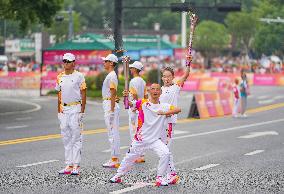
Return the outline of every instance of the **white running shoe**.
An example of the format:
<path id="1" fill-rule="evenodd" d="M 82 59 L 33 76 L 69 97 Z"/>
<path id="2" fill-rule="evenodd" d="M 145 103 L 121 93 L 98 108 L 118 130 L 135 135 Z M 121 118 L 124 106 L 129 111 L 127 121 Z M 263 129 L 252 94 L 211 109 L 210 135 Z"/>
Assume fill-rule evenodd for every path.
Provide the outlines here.
<path id="1" fill-rule="evenodd" d="M 118 158 L 113 158 L 111 159 L 105 163 L 104 162 L 103 167 L 108 168 L 118 168 L 120 165 Z"/>
<path id="2" fill-rule="evenodd" d="M 167 180 L 168 184 L 177 184 L 178 180 L 179 182 L 179 176 L 175 173 L 171 173 L 173 174 L 168 174 L 167 176 Z"/>
<path id="3" fill-rule="evenodd" d="M 162 186 L 168 186 L 168 182 L 161 176 L 157 176 L 156 179 L 155 186 L 159 186 L 157 187 Z"/>
<path id="4" fill-rule="evenodd" d="M 121 177 L 120 177 L 116 175 L 110 179 L 110 182 L 113 183 L 121 183 L 122 181 Z"/>
<path id="5" fill-rule="evenodd" d="M 61 175 L 68 174 L 71 174 L 72 169 L 73 171 L 73 166 L 68 166 L 70 165 L 67 166 L 63 169 L 57 172 Z"/>
<path id="6" fill-rule="evenodd" d="M 79 175 L 80 173 L 79 172 L 79 168 L 81 167 L 78 166 L 76 167 L 74 167 L 71 172 L 71 175 Z"/>

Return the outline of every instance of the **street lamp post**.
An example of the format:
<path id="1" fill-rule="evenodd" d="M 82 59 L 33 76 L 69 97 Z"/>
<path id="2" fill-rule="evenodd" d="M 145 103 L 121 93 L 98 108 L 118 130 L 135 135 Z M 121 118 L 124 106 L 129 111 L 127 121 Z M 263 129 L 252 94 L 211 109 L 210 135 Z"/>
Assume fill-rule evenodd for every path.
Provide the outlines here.
<path id="1" fill-rule="evenodd" d="M 69 11 L 60 11 L 60 13 L 67 14 L 68 14 L 68 40 L 71 40 L 73 37 L 74 28 L 73 19 L 73 9 L 72 5 L 69 5 L 68 10 Z M 62 15 L 57 15 L 55 18 L 55 19 L 57 22 L 61 22 L 66 18 Z"/>
<path id="2" fill-rule="evenodd" d="M 158 58 L 158 62 L 157 71 L 158 77 L 157 75 L 158 79 L 158 83 L 160 86 L 161 82 L 161 69 L 160 71 L 161 67 L 160 68 L 161 64 L 161 42 L 160 40 L 161 38 L 159 33 L 160 29 L 160 23 L 155 23 L 154 25 L 154 29 L 157 33 L 158 31 L 157 36 L 157 42 Z"/>

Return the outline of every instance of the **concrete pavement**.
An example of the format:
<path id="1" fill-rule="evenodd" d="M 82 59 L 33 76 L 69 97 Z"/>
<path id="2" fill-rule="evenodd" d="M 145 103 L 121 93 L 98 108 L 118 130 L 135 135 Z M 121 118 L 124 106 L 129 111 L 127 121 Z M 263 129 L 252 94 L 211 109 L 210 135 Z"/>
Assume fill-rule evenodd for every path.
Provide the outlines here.
<path id="1" fill-rule="evenodd" d="M 112 184 L 108 183 L 109 178 L 114 174 L 116 170 L 104 169 L 100 165 L 109 158 L 107 135 L 103 130 L 104 126 L 103 121 L 96 117 L 94 121 L 87 121 L 89 126 L 101 126 L 102 129 L 87 131 L 88 135 L 84 135 L 84 142 L 82 166 L 82 171 L 80 177 L 64 176 L 58 176 L 57 171 L 63 167 L 63 146 L 60 138 L 53 138 L 46 140 L 0 146 L 0 162 L 2 169 L 0 175 L 0 192 L 5 193 L 121 193 L 127 192 L 132 193 L 262 193 L 284 193 L 284 185 L 284 136 L 283 132 L 284 114 L 282 106 L 264 110 L 252 111 L 247 118 L 233 118 L 229 117 L 204 120 L 182 120 L 177 124 L 173 150 L 176 166 L 181 179 L 179 185 L 157 188 L 152 186 L 155 176 L 155 169 L 158 163 L 157 157 L 152 153 L 147 153 L 145 164 L 136 165 L 131 173 L 125 176 L 123 184 Z M 0 126 L 1 142 L 5 140 L 32 137 L 39 135 L 59 134 L 58 126 L 55 130 L 50 128 L 56 126 L 56 116 L 47 113 L 55 109 L 49 106 L 54 101 L 47 105 L 48 99 L 45 103 L 38 101 L 42 108 L 37 112 L 24 114 L 25 117 L 35 117 L 40 119 L 40 123 L 35 122 L 30 124 L 31 128 L 16 128 L 7 130 L 3 128 L 15 123 L 19 115 L 15 115 L 6 123 L 1 115 Z M 129 144 L 129 134 L 125 126 L 121 132 L 121 157 L 123 157 Z M 282 93 L 282 88 L 274 88 L 272 92 L 270 87 L 269 91 L 263 91 L 257 97 L 268 93 L 276 96 Z M 257 98 L 250 98 L 250 108 L 255 108 L 259 106 Z M 29 124 L 34 119 L 18 121 L 17 125 Z M 126 125 L 127 114 L 122 114 L 122 126 Z M 261 136 L 253 135 L 248 138 L 239 138 L 250 134 L 262 134 Z M 284 100 L 279 98 L 273 103 L 280 103 Z M 188 99 L 181 101 L 183 108 Z M 42 131 L 47 128 L 51 131 Z M 46 114 L 45 118 L 41 117 Z"/>

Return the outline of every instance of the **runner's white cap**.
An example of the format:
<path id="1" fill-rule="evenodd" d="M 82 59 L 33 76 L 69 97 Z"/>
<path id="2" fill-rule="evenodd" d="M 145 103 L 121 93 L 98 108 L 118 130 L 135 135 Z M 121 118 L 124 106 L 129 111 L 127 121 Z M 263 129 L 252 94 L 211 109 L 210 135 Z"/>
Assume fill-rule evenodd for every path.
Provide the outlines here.
<path id="1" fill-rule="evenodd" d="M 129 65 L 130 68 L 135 68 L 141 71 L 143 68 L 143 64 L 141 62 L 137 61 L 133 62 L 135 63 Z"/>
<path id="2" fill-rule="evenodd" d="M 63 56 L 63 60 L 74 61 L 75 61 L 75 55 L 74 55 L 71 53 L 65 53 Z"/>
<path id="3" fill-rule="evenodd" d="M 105 61 L 110 61 L 116 63 L 118 63 L 118 59 L 117 56 L 113 55 L 115 54 L 110 54 L 106 57 L 102 57 L 102 60 Z"/>

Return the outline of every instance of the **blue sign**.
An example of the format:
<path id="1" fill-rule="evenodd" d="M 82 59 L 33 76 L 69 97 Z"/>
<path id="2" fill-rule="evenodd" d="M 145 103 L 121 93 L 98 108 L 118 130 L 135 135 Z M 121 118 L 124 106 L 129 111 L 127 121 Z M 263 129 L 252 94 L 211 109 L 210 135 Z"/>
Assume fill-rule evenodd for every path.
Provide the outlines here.
<path id="1" fill-rule="evenodd" d="M 141 50 L 140 53 L 141 56 L 158 56 L 159 54 L 159 50 L 157 49 L 143 49 L 145 50 Z M 160 51 L 160 55 L 163 56 L 173 56 L 173 49 L 161 49 Z"/>
<path id="2" fill-rule="evenodd" d="M 128 51 L 123 54 L 129 56 L 130 56 L 131 60 L 139 60 L 140 59 L 140 55 L 139 51 Z"/>

